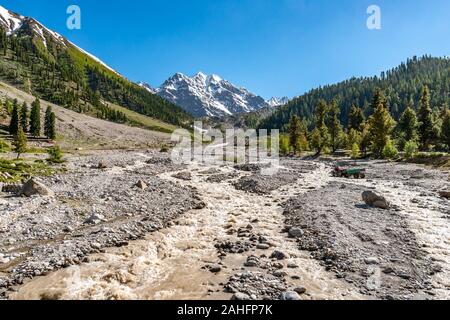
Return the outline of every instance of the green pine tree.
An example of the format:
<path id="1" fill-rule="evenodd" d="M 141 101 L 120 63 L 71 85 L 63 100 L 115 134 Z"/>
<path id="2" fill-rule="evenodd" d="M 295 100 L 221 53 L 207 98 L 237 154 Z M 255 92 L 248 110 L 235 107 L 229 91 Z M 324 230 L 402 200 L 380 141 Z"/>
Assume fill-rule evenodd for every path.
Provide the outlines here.
<path id="1" fill-rule="evenodd" d="M 294 153 L 297 154 L 300 152 L 308 150 L 309 147 L 307 135 L 307 131 L 306 127 L 303 123 L 298 116 L 294 115 L 291 119 L 288 130 L 289 146 L 290 149 L 294 150 Z"/>
<path id="2" fill-rule="evenodd" d="M 25 101 L 22 106 L 21 111 L 20 121 L 22 128 L 25 133 L 28 132 L 28 107 Z"/>
<path id="3" fill-rule="evenodd" d="M 406 143 L 410 141 L 417 142 L 419 138 L 418 133 L 418 127 L 419 125 L 415 111 L 409 106 L 408 106 L 402 115 L 397 125 L 396 132 L 397 130 L 397 136 L 399 141 L 399 145 L 402 150 L 404 149 Z"/>
<path id="4" fill-rule="evenodd" d="M 420 106 L 418 114 L 419 126 L 419 132 L 420 144 L 421 150 L 425 151 L 429 151 L 431 145 L 433 141 L 435 135 L 433 117 L 433 112 L 430 103 L 430 92 L 428 87 L 424 85 L 422 95 L 420 101 Z"/>
<path id="5" fill-rule="evenodd" d="M 48 139 L 55 140 L 56 138 L 56 117 L 54 112 L 51 112 L 49 116 L 48 125 L 48 127 L 46 135 Z"/>
<path id="6" fill-rule="evenodd" d="M 339 118 L 340 114 L 340 109 L 338 105 L 336 100 L 333 100 L 331 104 L 329 109 L 331 120 L 329 131 L 330 135 L 332 152 L 336 152 L 342 145 L 343 128 L 342 126 Z"/>
<path id="7" fill-rule="evenodd" d="M 37 97 L 36 100 L 32 103 L 32 107 L 30 117 L 30 131 L 31 135 L 35 137 L 39 137 L 41 133 L 41 128 L 40 101 Z"/>
<path id="8" fill-rule="evenodd" d="M 373 153 L 376 158 L 382 156 L 383 151 L 388 143 L 390 143 L 390 139 L 392 131 L 395 125 L 395 122 L 391 116 L 388 109 L 386 100 L 384 95 L 381 91 L 377 89 L 374 96 L 372 103 L 372 108 L 374 111 L 373 115 L 369 119 L 370 126 L 370 130 L 371 148 Z"/>
<path id="9" fill-rule="evenodd" d="M 445 117 L 444 115 L 441 129 L 441 135 L 442 143 L 446 145 L 447 146 L 447 150 L 450 151 L 450 110 L 447 109 L 446 112 Z"/>
<path id="10" fill-rule="evenodd" d="M 20 116 L 19 107 L 17 103 L 14 103 L 9 128 L 9 133 L 12 135 L 17 135 L 20 125 Z"/>
<path id="11" fill-rule="evenodd" d="M 354 104 L 351 109 L 349 115 L 349 119 L 348 130 L 353 129 L 360 132 L 362 131 L 364 126 L 365 118 L 363 111 L 363 110 Z"/>
<path id="12" fill-rule="evenodd" d="M 311 144 L 313 148 L 317 151 L 317 155 L 319 155 L 330 146 L 330 135 L 328 129 L 326 125 L 326 119 L 328 112 L 328 108 L 327 104 L 324 100 L 320 100 L 316 108 L 315 113 L 316 123 L 316 127 L 312 134 L 311 139 Z"/>
<path id="13" fill-rule="evenodd" d="M 13 144 L 14 149 L 13 149 L 16 154 L 17 152 L 17 159 L 19 159 L 21 154 L 25 153 L 27 150 L 27 138 L 21 126 L 19 126 L 18 129 L 17 133 L 14 137 Z"/>
<path id="14" fill-rule="evenodd" d="M 362 138 L 362 134 L 358 131 L 352 128 L 352 129 L 349 130 L 348 135 L 347 142 L 347 146 L 349 150 L 352 150 L 354 145 L 356 144 L 356 145 L 360 146 Z"/>
<path id="15" fill-rule="evenodd" d="M 45 113 L 44 122 L 44 135 L 49 138 L 50 138 L 51 125 L 52 111 L 52 107 L 50 106 L 48 106 Z"/>

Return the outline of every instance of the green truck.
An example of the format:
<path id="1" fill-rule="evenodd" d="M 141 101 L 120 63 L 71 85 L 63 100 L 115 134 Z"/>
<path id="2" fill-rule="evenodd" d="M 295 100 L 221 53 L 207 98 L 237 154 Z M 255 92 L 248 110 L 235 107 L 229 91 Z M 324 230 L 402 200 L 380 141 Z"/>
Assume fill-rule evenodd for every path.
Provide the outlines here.
<path id="1" fill-rule="evenodd" d="M 349 178 L 353 177 L 357 179 L 364 179 L 366 176 L 366 169 L 358 168 L 352 168 L 348 169 L 340 167 L 335 167 L 335 168 L 332 173 L 333 178 L 334 177 L 345 178 Z"/>

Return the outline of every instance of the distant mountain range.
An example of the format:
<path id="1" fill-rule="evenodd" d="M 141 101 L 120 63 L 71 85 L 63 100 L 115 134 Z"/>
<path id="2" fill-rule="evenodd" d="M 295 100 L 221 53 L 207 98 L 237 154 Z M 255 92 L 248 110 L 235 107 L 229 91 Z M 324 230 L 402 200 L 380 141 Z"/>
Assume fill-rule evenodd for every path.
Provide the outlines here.
<path id="1" fill-rule="evenodd" d="M 138 84 L 150 92 L 156 94 L 181 107 L 195 117 L 222 117 L 245 113 L 253 112 L 270 107 L 276 107 L 284 104 L 288 102 L 289 98 L 273 98 L 267 101 L 263 98 L 248 91 L 247 89 L 238 87 L 216 75 L 207 75 L 201 72 L 191 77 L 185 75 L 181 73 L 177 73 L 164 82 L 160 88 L 154 88 L 147 84 L 142 82 Z"/>

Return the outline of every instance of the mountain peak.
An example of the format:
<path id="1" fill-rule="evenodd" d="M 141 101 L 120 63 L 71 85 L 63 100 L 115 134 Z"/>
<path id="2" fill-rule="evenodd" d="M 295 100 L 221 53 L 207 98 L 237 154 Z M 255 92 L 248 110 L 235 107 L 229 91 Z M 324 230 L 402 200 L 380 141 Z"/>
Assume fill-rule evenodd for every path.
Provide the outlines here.
<path id="1" fill-rule="evenodd" d="M 286 104 L 291 100 L 287 97 L 283 97 L 281 98 L 275 97 L 273 97 L 266 102 L 272 107 L 276 107 L 281 106 Z"/>
<path id="2" fill-rule="evenodd" d="M 255 111 L 269 106 L 263 98 L 254 94 L 243 88 L 238 88 L 218 75 L 216 74 L 207 75 L 203 72 L 199 72 L 193 76 L 189 77 L 181 73 L 177 73 L 166 81 L 160 88 L 156 89 L 156 93 L 162 97 L 180 106 L 188 112 L 195 116 L 200 117 L 205 116 L 218 117 Z"/>
<path id="3" fill-rule="evenodd" d="M 22 16 L 8 10 L 2 6 L 0 4 L 0 24 L 4 26 L 6 30 L 7 35 L 11 35 L 13 33 L 21 27 L 25 18 L 25 17 Z"/>
<path id="4" fill-rule="evenodd" d="M 219 76 L 215 74 L 213 74 L 209 76 L 208 77 L 209 82 L 212 82 L 219 83 L 223 81 L 223 79 Z"/>
<path id="5" fill-rule="evenodd" d="M 194 78 L 198 78 L 205 79 L 206 80 L 208 76 L 204 73 L 200 71 L 201 72 L 198 72 L 194 77 Z"/>

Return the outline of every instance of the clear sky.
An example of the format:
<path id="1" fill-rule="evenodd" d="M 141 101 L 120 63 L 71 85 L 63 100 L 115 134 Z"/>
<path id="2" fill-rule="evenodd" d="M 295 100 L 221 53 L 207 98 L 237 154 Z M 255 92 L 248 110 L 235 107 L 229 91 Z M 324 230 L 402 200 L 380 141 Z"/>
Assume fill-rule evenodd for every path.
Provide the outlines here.
<path id="1" fill-rule="evenodd" d="M 450 55 L 450 1 L 445 0 L 222 0 L 95 0 L 0 0 L 0 4 L 13 11 L 35 18 L 101 59 L 133 81 L 145 81 L 155 87 L 177 71 L 190 75 L 200 71 L 217 74 L 266 98 L 273 96 L 295 96 L 320 85 L 330 84 L 355 76 L 372 76 L 397 65 L 409 57 L 426 54 L 437 56 Z M 77 4 L 82 10 L 82 30 L 69 30 L 66 26 L 66 8 L 72 4 Z M 368 5 L 377 4 L 382 12 L 382 30 L 371 31 L 366 27 Z"/>

